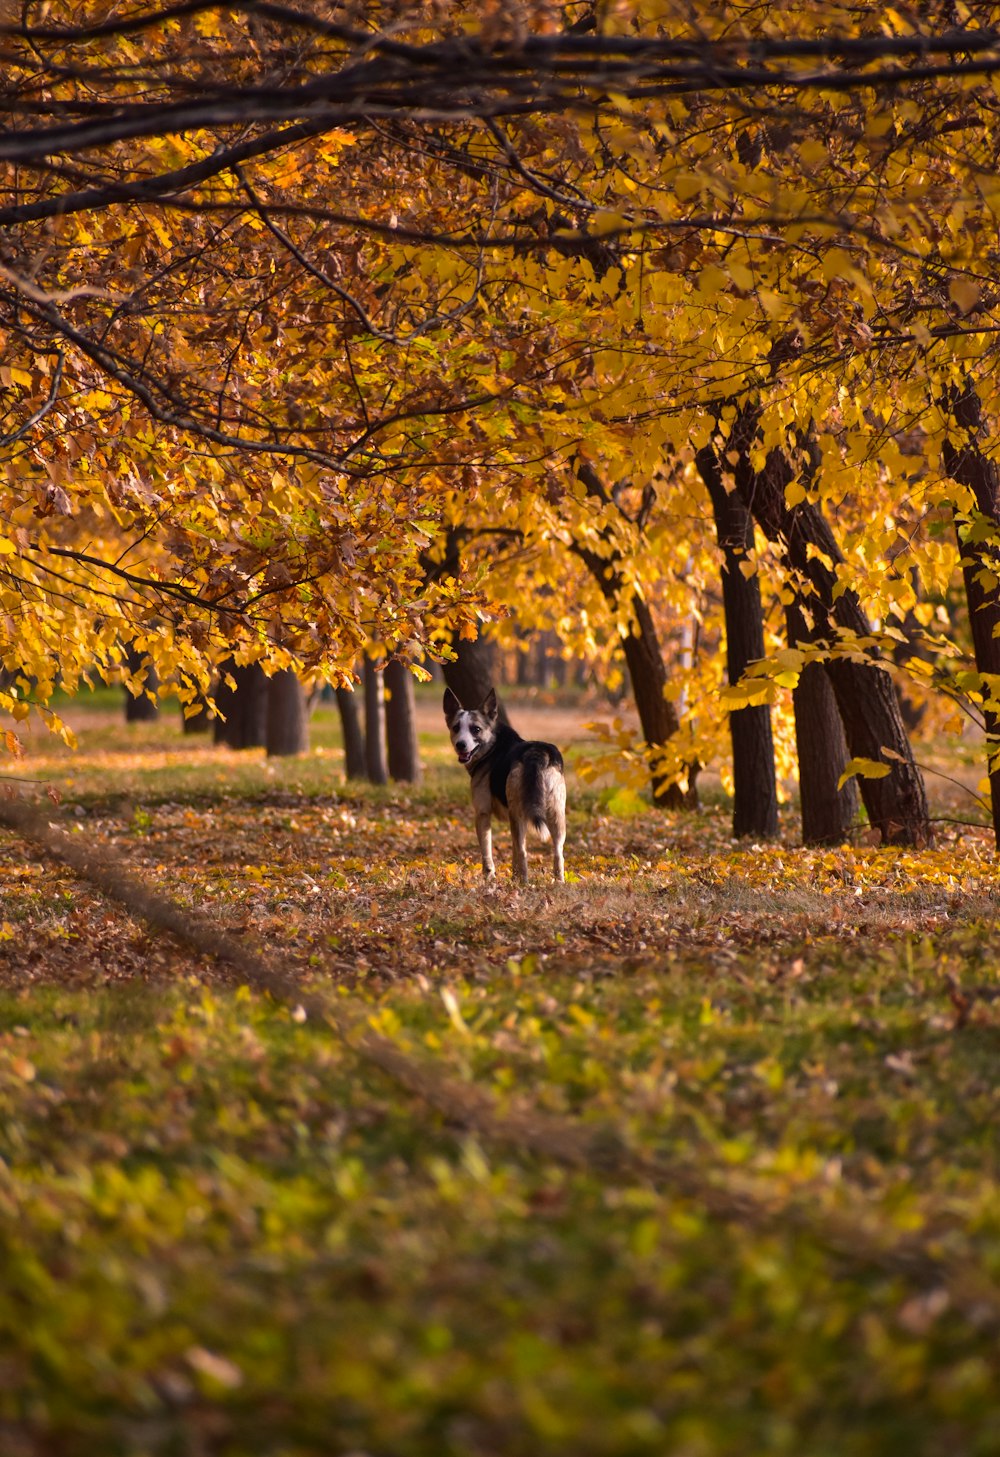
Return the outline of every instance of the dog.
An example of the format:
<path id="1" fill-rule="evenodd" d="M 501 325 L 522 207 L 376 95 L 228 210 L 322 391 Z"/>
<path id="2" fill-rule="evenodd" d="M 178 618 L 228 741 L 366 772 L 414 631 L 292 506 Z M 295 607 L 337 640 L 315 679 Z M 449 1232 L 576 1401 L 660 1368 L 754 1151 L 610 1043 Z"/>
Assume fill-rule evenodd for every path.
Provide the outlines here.
<path id="1" fill-rule="evenodd" d="M 492 688 L 479 709 L 467 711 L 449 688 L 444 693 L 443 712 L 457 757 L 470 773 L 472 800 L 484 876 L 492 882 L 496 875 L 492 849 L 491 815 L 509 819 L 513 841 L 513 875 L 522 884 L 528 881 L 527 837 L 530 830 L 552 846 L 554 880 L 564 882 L 564 857 L 566 788 L 562 755 L 557 747 L 550 743 L 524 740 L 510 725 L 500 720 L 496 692 Z"/>

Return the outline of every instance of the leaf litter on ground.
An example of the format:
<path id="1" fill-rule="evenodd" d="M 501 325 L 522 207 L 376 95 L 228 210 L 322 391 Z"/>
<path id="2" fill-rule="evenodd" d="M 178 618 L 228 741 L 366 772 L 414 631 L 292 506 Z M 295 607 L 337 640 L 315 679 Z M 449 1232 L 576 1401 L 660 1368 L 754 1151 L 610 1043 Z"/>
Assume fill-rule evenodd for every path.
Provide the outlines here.
<path id="1" fill-rule="evenodd" d="M 137 786 L 129 764 L 73 763 L 74 785 L 45 814 L 97 859 L 118 856 L 150 886 L 294 978 L 302 1004 L 241 985 L 238 969 L 198 954 L 5 833 L 0 951 L 0 1223 L 10 1277 L 0 1298 L 0 1434 L 5 1452 L 432 1453 L 884 1453 L 993 1452 L 1000 1444 L 997 1370 L 1000 1264 L 996 1075 L 998 999 L 995 860 L 983 837 L 967 830 L 925 851 L 732 844 L 722 803 L 693 818 L 612 813 L 596 791 L 574 791 L 567 886 L 551 886 L 539 855 L 530 888 L 482 887 L 463 774 L 438 757 L 421 792 L 343 786 L 330 756 L 273 774 L 257 760 L 234 788 L 228 753 L 199 748 L 179 787 L 169 769 Z"/>

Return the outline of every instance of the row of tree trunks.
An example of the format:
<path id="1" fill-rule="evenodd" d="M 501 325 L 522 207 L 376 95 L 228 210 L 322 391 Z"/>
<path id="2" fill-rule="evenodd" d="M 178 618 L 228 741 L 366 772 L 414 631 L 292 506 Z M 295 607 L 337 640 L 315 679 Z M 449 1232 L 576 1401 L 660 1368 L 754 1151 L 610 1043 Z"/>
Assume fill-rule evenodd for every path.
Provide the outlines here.
<path id="1" fill-rule="evenodd" d="M 797 601 L 807 644 L 834 651 L 825 663 L 850 756 L 887 765 L 890 772 L 882 778 L 859 777 L 859 790 L 870 822 L 885 843 L 925 845 L 930 839 L 930 822 L 923 780 L 912 753 L 892 678 L 873 653 L 862 662 L 836 653 L 842 632 L 861 638 L 871 637 L 871 628 L 856 593 L 849 589 L 840 592 L 835 567 L 845 561 L 826 519 L 815 505 L 805 500 L 789 508 L 784 492 L 797 474 L 784 450 L 770 449 L 762 470 L 753 469 L 750 452 L 759 427 L 759 410 L 748 405 L 736 416 L 727 445 L 727 456 L 732 459 L 735 484 L 746 507 L 769 541 L 782 545 L 787 554 L 791 584 L 798 584 Z M 804 473 L 809 476 L 819 463 L 811 451 L 805 457 Z"/>
<path id="2" fill-rule="evenodd" d="M 363 668 L 363 686 L 361 695 L 340 687 L 335 692 L 340 716 L 345 754 L 345 771 L 347 779 L 364 779 L 377 784 L 386 784 L 390 779 L 401 782 L 420 783 L 422 775 L 415 711 L 415 700 L 412 675 L 403 663 L 392 659 L 382 668 L 367 658 Z M 365 706 L 364 724 L 359 710 L 362 698 Z"/>
<path id="3" fill-rule="evenodd" d="M 282 670 L 268 677 L 260 663 L 238 666 L 230 663 L 226 670 L 235 682 L 235 689 L 222 678 L 215 689 L 215 701 L 219 712 L 213 722 L 214 741 L 237 750 L 264 746 L 269 757 L 285 757 L 307 752 L 309 747 L 309 715 L 305 692 L 293 670 Z"/>

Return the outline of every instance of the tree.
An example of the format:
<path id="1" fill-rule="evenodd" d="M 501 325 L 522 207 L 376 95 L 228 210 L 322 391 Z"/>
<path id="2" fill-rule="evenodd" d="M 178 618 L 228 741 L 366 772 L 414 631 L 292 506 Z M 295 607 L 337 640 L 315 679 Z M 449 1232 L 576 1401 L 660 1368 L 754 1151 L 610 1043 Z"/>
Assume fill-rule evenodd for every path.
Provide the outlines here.
<path id="1" fill-rule="evenodd" d="M 983 450 L 984 423 L 981 403 L 975 390 L 967 380 L 950 388 L 945 402 L 955 430 L 944 438 L 943 459 L 950 476 L 971 493 L 969 504 L 956 512 L 956 528 L 961 550 L 961 565 L 966 594 L 976 670 L 979 675 L 978 695 L 982 703 L 986 735 L 992 817 L 996 844 L 1000 849 L 1000 465 Z"/>
<path id="2" fill-rule="evenodd" d="M 127 722 L 153 722 L 159 717 L 159 711 L 155 696 L 158 680 L 154 667 L 148 666 L 142 655 L 131 647 L 126 649 L 125 658 L 125 666 L 133 683 L 141 683 L 142 687 L 136 693 L 126 682 L 125 689 L 125 716 Z"/>
<path id="3" fill-rule="evenodd" d="M 859 806 L 857 780 L 848 773 L 849 755 L 835 695 L 822 661 L 802 661 L 793 691 L 793 705 L 799 776 L 802 837 L 805 845 L 838 844 L 848 837 L 855 823 Z M 785 607 L 789 648 L 797 653 L 809 647 L 808 623 L 794 597 Z"/>
<path id="4" fill-rule="evenodd" d="M 337 4 L 242 12 L 210 3 L 96 19 L 83 8 L 6 27 L 3 227 L 0 433 L 5 453 L 0 592 L 7 707 L 20 714 L 91 670 L 113 678 L 129 641 L 191 702 L 228 657 L 345 680 L 366 642 L 399 643 L 406 656 L 494 619 L 536 573 L 581 596 L 558 624 L 566 642 L 608 655 L 635 601 L 647 604 L 665 657 L 674 623 L 697 614 L 703 645 L 719 640 L 720 608 L 703 589 L 717 547 L 693 462 L 711 444 L 726 467 L 730 428 L 745 401 L 759 411 L 747 470 L 765 481 L 768 458 L 791 464 L 775 491 L 794 512 L 801 490 L 840 543 L 825 585 L 809 577 L 826 548 L 818 536 L 791 572 L 782 531 L 757 556 L 764 598 L 800 588 L 818 596 L 828 681 L 885 687 L 888 644 L 919 592 L 920 611 L 960 573 L 959 552 L 934 532 L 956 491 L 943 483 L 948 383 L 968 376 L 987 420 L 997 417 L 992 191 L 1000 157 L 994 31 L 935 3 L 912 15 L 804 6 L 752 11 L 725 4 L 693 25 L 687 8 L 637 3 L 591 17 L 544 4 L 498 11 L 368 8 L 363 29 Z M 426 550 L 475 514 L 524 533 L 524 551 L 426 581 Z M 684 759 L 708 757 L 724 724 L 721 664 L 707 648 L 669 686 L 698 707 L 685 727 Z M 565 482 L 568 461 L 589 460 L 600 479 L 656 491 L 643 540 Z M 763 669 L 779 758 L 788 746 L 790 670 L 780 622 L 765 620 Z M 613 601 L 566 562 L 573 538 L 589 552 L 612 530 L 622 577 Z M 809 430 L 821 461 L 803 480 L 797 443 Z"/>
<path id="5" fill-rule="evenodd" d="M 836 567 L 845 561 L 826 521 L 816 507 L 804 497 L 789 507 L 786 492 L 798 475 L 786 454 L 772 448 L 760 470 L 752 469 L 750 447 L 758 425 L 755 410 L 742 412 L 729 438 L 735 442 L 734 482 L 745 504 L 770 540 L 782 544 L 800 586 L 797 590 L 799 613 L 811 644 L 827 651 L 826 671 L 832 686 L 849 751 L 862 769 L 860 791 L 871 822 L 886 842 L 927 844 L 930 828 L 925 791 L 902 721 L 894 685 L 871 647 L 872 629 L 856 594 L 837 579 Z M 814 476 L 819 460 L 805 442 L 802 473 Z M 868 655 L 858 662 L 857 645 L 868 648 Z"/>
<path id="6" fill-rule="evenodd" d="M 389 777 L 393 780 L 419 784 L 422 774 L 416 724 L 413 676 L 398 659 L 390 659 L 385 666 L 387 762 Z"/>
<path id="7" fill-rule="evenodd" d="M 366 774 L 366 764 L 364 734 L 362 729 L 357 697 L 353 690 L 339 685 L 336 690 L 336 699 L 340 715 L 345 758 L 345 774 L 348 779 L 363 779 Z"/>
<path id="8" fill-rule="evenodd" d="M 267 712 L 266 749 L 268 757 L 297 755 L 309 751 L 309 713 L 306 695 L 300 680 L 292 669 L 283 669 L 271 676 L 267 684 Z"/>
<path id="9" fill-rule="evenodd" d="M 365 700 L 365 759 L 367 776 L 370 782 L 379 785 L 387 784 L 389 778 L 386 753 L 386 728 L 384 682 L 382 668 L 370 657 L 365 657 L 363 675 Z"/>
<path id="10" fill-rule="evenodd" d="M 696 461 L 711 500 L 722 561 L 722 582 L 728 678 L 730 686 L 739 684 L 750 665 L 766 657 L 759 576 L 753 562 L 754 532 L 751 513 L 732 483 L 727 490 L 716 452 L 706 445 L 697 454 Z M 759 703 L 733 709 L 730 714 L 734 785 L 733 836 L 774 837 L 778 832 L 778 808 L 770 704 Z"/>

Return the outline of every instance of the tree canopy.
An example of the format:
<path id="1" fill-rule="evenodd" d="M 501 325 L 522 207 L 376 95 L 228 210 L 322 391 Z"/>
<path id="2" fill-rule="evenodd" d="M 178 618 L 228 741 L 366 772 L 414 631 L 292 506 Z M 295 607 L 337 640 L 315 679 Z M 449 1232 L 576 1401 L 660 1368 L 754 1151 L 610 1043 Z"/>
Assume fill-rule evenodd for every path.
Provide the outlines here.
<path id="1" fill-rule="evenodd" d="M 716 6 L 695 25 L 686 6 L 633 3 L 480 6 L 199 4 L 23 11 L 3 25 L 2 245 L 3 645 L 8 707 L 45 702 L 56 679 L 116 671 L 129 643 L 192 694 L 231 655 L 343 678 L 367 642 L 412 658 L 447 631 L 470 632 L 514 603 L 592 657 L 608 657 L 642 600 L 660 624 L 671 660 L 670 693 L 689 714 L 673 767 L 718 745 L 728 709 L 784 698 L 808 661 L 879 654 L 893 671 L 990 713 L 998 684 L 971 651 L 957 592 L 963 563 L 989 597 L 996 523 L 969 466 L 994 456 L 1000 36 L 976 8 L 869 11 L 831 5 Z M 727 491 L 781 462 L 783 514 L 770 537 L 760 524 L 740 570 L 761 577 L 766 656 L 721 693 L 719 551 L 697 454 L 715 450 Z M 818 553 L 835 597 L 855 592 L 872 631 L 820 626 L 809 566 Z M 813 543 L 800 563 L 791 542 L 811 508 L 833 523 L 836 555 Z M 801 601 L 811 639 L 787 642 L 782 603 Z M 456 532 L 463 545 L 457 572 L 441 568 Z M 778 715 L 778 752 L 790 756 L 790 722 Z"/>

